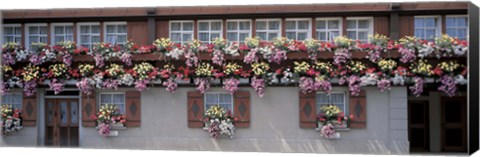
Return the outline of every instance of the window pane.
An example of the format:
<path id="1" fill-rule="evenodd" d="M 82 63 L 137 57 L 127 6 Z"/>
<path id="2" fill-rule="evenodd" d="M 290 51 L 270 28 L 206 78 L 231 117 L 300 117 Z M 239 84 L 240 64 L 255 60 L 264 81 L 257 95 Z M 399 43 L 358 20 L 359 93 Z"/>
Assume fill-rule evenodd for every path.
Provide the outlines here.
<path id="1" fill-rule="evenodd" d="M 298 33 L 297 41 L 298 40 L 305 40 L 307 37 L 307 33 L 303 32 L 302 32 Z"/>
<path id="2" fill-rule="evenodd" d="M 240 22 L 240 28 L 239 26 L 240 29 L 238 30 L 250 30 L 250 22 L 246 21 L 242 22 Z"/>
<path id="3" fill-rule="evenodd" d="M 227 30 L 237 30 L 237 22 L 228 22 L 227 25 Z"/>
<path id="4" fill-rule="evenodd" d="M 427 30 L 426 31 L 426 38 L 434 38 L 435 36 L 435 30 L 431 29 Z"/>
<path id="5" fill-rule="evenodd" d="M 4 34 L 6 35 L 10 35 L 14 33 L 14 28 L 12 27 L 5 27 L 4 30 Z"/>
<path id="6" fill-rule="evenodd" d="M 15 34 L 20 35 L 21 35 L 21 28 L 19 27 L 15 27 Z"/>
<path id="7" fill-rule="evenodd" d="M 347 20 L 347 28 L 351 28 L 355 29 L 356 27 L 356 21 L 354 20 Z"/>
<path id="8" fill-rule="evenodd" d="M 111 100 L 111 95 L 109 94 L 101 94 L 100 97 L 100 101 L 101 99 L 100 103 L 103 104 L 108 104 L 112 103 Z"/>
<path id="9" fill-rule="evenodd" d="M 220 101 L 220 103 L 231 103 L 232 101 L 232 96 L 229 94 L 221 94 L 219 95 Z"/>
<path id="10" fill-rule="evenodd" d="M 317 21 L 316 24 L 316 29 L 326 29 L 326 21 L 324 20 L 320 20 L 322 21 Z"/>
<path id="11" fill-rule="evenodd" d="M 337 20 L 331 20 L 329 21 L 328 22 L 328 28 L 331 29 L 339 29 L 339 21 Z"/>
<path id="12" fill-rule="evenodd" d="M 171 33 L 171 36 L 172 40 L 176 42 L 181 41 L 181 33 Z"/>
<path id="13" fill-rule="evenodd" d="M 98 36 L 92 36 L 92 40 L 91 41 L 92 43 L 96 43 L 100 42 L 100 37 Z"/>
<path id="14" fill-rule="evenodd" d="M 60 115 L 61 123 L 62 125 L 66 125 L 67 123 L 67 102 L 65 101 L 60 101 L 61 112 Z"/>
<path id="15" fill-rule="evenodd" d="M 298 29 L 309 29 L 309 21 L 298 21 Z"/>
<path id="16" fill-rule="evenodd" d="M 209 104 L 217 104 L 218 102 L 218 94 L 206 94 L 206 103 Z"/>
<path id="17" fill-rule="evenodd" d="M 41 26 L 40 29 L 40 34 L 47 34 L 48 31 L 46 26 Z"/>
<path id="18" fill-rule="evenodd" d="M 329 39 L 332 40 L 338 36 L 339 36 L 339 31 L 332 31 L 328 34 L 330 34 Z"/>
<path id="19" fill-rule="evenodd" d="M 356 34 L 356 32 L 354 31 L 347 31 L 347 37 L 351 39 L 357 39 Z"/>
<path id="20" fill-rule="evenodd" d="M 66 41 L 73 41 L 73 35 L 66 35 L 64 39 Z"/>
<path id="21" fill-rule="evenodd" d="M 181 24 L 177 22 L 172 22 L 171 24 L 171 28 L 169 28 L 173 31 L 178 31 L 182 29 L 180 29 L 181 25 Z"/>
<path id="22" fill-rule="evenodd" d="M 199 33 L 198 38 L 200 39 L 198 40 L 205 41 L 209 41 L 208 37 L 208 33 Z"/>
<path id="23" fill-rule="evenodd" d="M 317 32 L 317 39 L 320 40 L 327 40 L 326 37 L 326 32 Z"/>
<path id="24" fill-rule="evenodd" d="M 294 32 L 286 32 L 286 37 L 289 39 L 296 39 L 296 33 Z"/>
<path id="25" fill-rule="evenodd" d="M 337 104 L 343 104 L 344 102 L 344 94 L 342 93 L 331 93 L 331 102 Z"/>
<path id="26" fill-rule="evenodd" d="M 267 35 L 267 33 L 265 32 L 257 32 L 257 34 L 256 35 L 263 40 L 268 40 Z"/>
<path id="27" fill-rule="evenodd" d="M 37 42 L 39 42 L 39 40 L 38 36 L 31 36 L 29 40 L 30 40 L 30 43 Z"/>
<path id="28" fill-rule="evenodd" d="M 358 28 L 366 29 L 369 28 L 369 21 L 367 20 L 359 20 L 358 23 Z"/>
<path id="29" fill-rule="evenodd" d="M 466 38 L 466 33 L 467 35 L 466 30 L 467 29 L 458 29 L 457 32 L 457 34 L 456 34 L 458 38 Z"/>
<path id="30" fill-rule="evenodd" d="M 183 23 L 183 30 L 185 31 L 189 31 L 193 30 L 193 23 L 191 22 L 187 22 Z"/>
<path id="31" fill-rule="evenodd" d="M 467 25 L 467 18 L 463 17 L 458 17 L 460 18 L 456 18 L 456 26 L 462 26 L 466 27 Z"/>
<path id="32" fill-rule="evenodd" d="M 57 34 L 64 34 L 64 27 L 62 26 L 55 26 L 54 29 L 54 33 Z"/>
<path id="33" fill-rule="evenodd" d="M 40 42 L 43 43 L 47 43 L 47 39 L 48 41 L 47 37 L 43 36 L 44 37 L 40 37 Z"/>
<path id="34" fill-rule="evenodd" d="M 106 28 L 106 32 L 109 33 L 115 33 L 115 26 L 113 25 L 107 25 Z"/>
<path id="35" fill-rule="evenodd" d="M 182 38 L 183 36 L 182 40 L 183 38 L 183 41 L 187 41 L 192 40 L 192 34 L 188 33 L 187 34 L 183 34 Z"/>
<path id="36" fill-rule="evenodd" d="M 71 123 L 74 124 L 78 124 L 78 103 L 73 101 L 71 103 Z"/>
<path id="37" fill-rule="evenodd" d="M 426 27 L 435 27 L 436 25 L 436 18 L 427 18 L 426 17 L 425 22 Z"/>
<path id="38" fill-rule="evenodd" d="M 221 23 L 222 22 L 216 21 L 218 22 L 211 22 L 211 30 L 217 30 L 217 31 L 221 30 L 221 26 L 222 28 Z"/>
<path id="39" fill-rule="evenodd" d="M 368 32 L 363 31 L 359 31 L 361 32 L 358 32 L 358 40 L 368 40 Z"/>
<path id="40" fill-rule="evenodd" d="M 59 41 L 64 41 L 64 37 L 62 36 L 55 36 L 54 41 L 54 43 L 61 42 Z"/>
<path id="41" fill-rule="evenodd" d="M 424 33 L 423 29 L 415 29 L 414 34 L 416 36 L 420 38 L 424 38 Z"/>
<path id="42" fill-rule="evenodd" d="M 203 31 L 204 30 L 208 30 L 209 26 L 209 23 L 207 22 L 199 22 L 199 30 Z"/>
<path id="43" fill-rule="evenodd" d="M 277 37 L 278 37 L 278 33 L 269 33 L 268 36 L 268 40 L 272 40 Z"/>
<path id="44" fill-rule="evenodd" d="M 448 36 L 456 37 L 457 36 L 456 31 L 455 29 L 446 29 L 446 34 L 450 35 Z"/>
<path id="45" fill-rule="evenodd" d="M 249 33 L 240 33 L 240 34 L 239 38 L 240 36 L 239 40 L 241 41 L 244 41 L 244 39 L 250 36 Z"/>
<path id="46" fill-rule="evenodd" d="M 424 19 L 422 18 L 415 18 L 414 24 L 415 28 L 425 27 L 424 26 Z"/>
<path id="47" fill-rule="evenodd" d="M 89 42 L 90 36 L 86 35 L 81 35 L 80 38 L 80 42 L 83 43 L 89 43 L 90 41 Z"/>
<path id="48" fill-rule="evenodd" d="M 118 28 L 117 33 L 127 33 L 127 26 L 125 25 L 118 25 L 117 30 Z"/>
<path id="49" fill-rule="evenodd" d="M 113 94 L 113 103 L 117 104 L 122 103 L 124 103 L 124 95 L 122 94 Z"/>
<path id="50" fill-rule="evenodd" d="M 71 26 L 65 26 L 65 34 L 73 34 L 73 27 Z"/>
<path id="51" fill-rule="evenodd" d="M 319 93 L 318 95 L 317 93 L 317 102 L 321 104 L 329 103 L 329 98 L 327 94 L 323 93 Z"/>
<path id="52" fill-rule="evenodd" d="M 29 27 L 29 33 L 32 34 L 38 34 L 39 33 L 38 28 L 39 27 Z"/>
<path id="53" fill-rule="evenodd" d="M 289 29 L 294 29 L 292 30 L 296 29 L 296 25 L 295 21 L 286 21 L 286 29 L 291 30 Z"/>
<path id="54" fill-rule="evenodd" d="M 216 38 L 220 38 L 220 33 L 211 33 L 210 36 L 211 36 L 209 41 L 211 41 Z"/>
<path id="55" fill-rule="evenodd" d="M 232 41 L 237 41 L 238 40 L 237 36 L 238 38 L 237 33 L 227 33 L 227 40 Z"/>
<path id="56" fill-rule="evenodd" d="M 256 24 L 256 30 L 266 30 L 267 28 L 267 22 L 265 21 L 257 21 Z"/>
<path id="57" fill-rule="evenodd" d="M 113 35 L 107 35 L 106 38 L 106 42 L 109 43 L 114 43 L 115 41 L 115 36 Z"/>
<path id="58" fill-rule="evenodd" d="M 4 39 L 5 41 L 3 42 L 14 42 L 14 38 L 10 36 L 5 36 Z"/>
<path id="59" fill-rule="evenodd" d="M 269 26 L 268 24 L 269 30 L 279 30 L 280 25 L 279 21 L 269 21 Z"/>
<path id="60" fill-rule="evenodd" d="M 99 30 L 100 32 L 100 28 L 99 27 L 101 26 L 97 25 L 93 25 L 92 27 L 91 25 L 91 33 L 95 33 L 96 34 L 100 33 Z"/>
<path id="61" fill-rule="evenodd" d="M 446 19 L 446 27 L 455 27 L 455 18 L 449 17 L 447 18 Z"/>
<path id="62" fill-rule="evenodd" d="M 80 26 L 80 32 L 81 34 L 85 34 L 91 32 L 89 30 L 89 26 Z"/>

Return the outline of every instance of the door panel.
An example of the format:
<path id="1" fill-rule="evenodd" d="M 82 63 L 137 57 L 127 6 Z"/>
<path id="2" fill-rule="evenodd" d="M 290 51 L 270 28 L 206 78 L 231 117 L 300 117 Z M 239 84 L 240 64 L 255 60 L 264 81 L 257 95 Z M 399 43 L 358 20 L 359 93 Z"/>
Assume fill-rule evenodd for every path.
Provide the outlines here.
<path id="1" fill-rule="evenodd" d="M 466 127 L 467 129 L 466 101 L 466 97 L 442 97 L 442 131 L 441 129 L 442 135 L 442 151 L 449 152 L 467 152 L 467 134 Z"/>
<path id="2" fill-rule="evenodd" d="M 78 146 L 78 110 L 78 99 L 46 99 L 46 126 L 45 145 L 48 146 L 65 147 Z"/>
<path id="3" fill-rule="evenodd" d="M 427 152 L 430 150 L 429 143 L 429 111 L 428 106 L 429 102 L 427 101 L 413 100 L 408 102 L 408 126 L 409 130 L 408 131 L 409 135 L 410 149 L 413 152 Z"/>

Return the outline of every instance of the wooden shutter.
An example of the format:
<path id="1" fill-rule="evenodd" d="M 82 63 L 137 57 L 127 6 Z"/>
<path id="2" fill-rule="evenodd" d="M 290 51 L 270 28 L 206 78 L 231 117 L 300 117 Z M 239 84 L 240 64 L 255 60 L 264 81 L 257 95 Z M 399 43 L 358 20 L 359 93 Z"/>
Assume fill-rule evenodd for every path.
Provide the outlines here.
<path id="1" fill-rule="evenodd" d="M 188 123 L 188 127 L 193 128 L 200 128 L 204 127 L 203 121 L 204 109 L 204 98 L 203 94 L 198 91 L 189 91 L 187 94 L 187 101 Z"/>
<path id="2" fill-rule="evenodd" d="M 250 92 L 248 91 L 236 91 L 234 94 L 234 117 L 237 118 L 237 121 L 235 121 L 235 127 L 240 128 L 248 128 L 250 125 L 250 99 Z"/>
<path id="3" fill-rule="evenodd" d="M 82 93 L 82 126 L 85 127 L 94 127 L 95 125 L 95 120 L 91 117 L 96 114 L 98 110 L 97 109 L 97 108 L 96 93 L 89 95 Z"/>
<path id="4" fill-rule="evenodd" d="M 299 94 L 299 107 L 300 123 L 300 127 L 303 128 L 316 128 L 316 112 L 317 114 L 316 107 L 316 94 L 315 92 L 307 93 L 306 94 L 300 91 Z"/>
<path id="5" fill-rule="evenodd" d="M 37 104 L 36 93 L 32 96 L 26 96 L 24 95 L 22 102 L 22 124 L 24 126 L 36 126 L 36 120 L 37 114 L 36 116 L 37 110 Z"/>
<path id="6" fill-rule="evenodd" d="M 366 98 L 366 94 L 365 90 L 361 90 L 361 91 L 358 96 L 350 95 L 349 100 L 349 113 L 352 114 L 353 114 L 354 118 L 351 122 L 350 125 L 351 128 L 366 128 L 366 115 L 367 111 Z"/>
<path id="7" fill-rule="evenodd" d="M 141 126 L 141 92 L 136 90 L 131 90 L 133 91 L 128 91 L 125 93 L 126 101 L 126 120 L 127 118 L 126 125 L 128 127 L 137 127 Z"/>

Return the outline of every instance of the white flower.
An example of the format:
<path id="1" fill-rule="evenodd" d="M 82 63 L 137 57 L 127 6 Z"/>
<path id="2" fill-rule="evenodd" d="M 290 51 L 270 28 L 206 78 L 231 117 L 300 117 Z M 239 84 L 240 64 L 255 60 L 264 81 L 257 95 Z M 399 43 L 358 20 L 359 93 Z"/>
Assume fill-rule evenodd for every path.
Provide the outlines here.
<path id="1" fill-rule="evenodd" d="M 433 52 L 434 50 L 433 45 L 432 47 L 433 43 L 434 42 L 428 42 L 427 44 L 423 44 L 420 48 L 418 52 L 419 54 L 417 55 L 421 58 L 423 58 L 427 56 Z"/>
<path id="2" fill-rule="evenodd" d="M 232 44 L 228 46 L 225 48 L 225 53 L 233 56 L 239 56 L 239 52 L 237 47 L 239 46 L 235 44 Z"/>
<path id="3" fill-rule="evenodd" d="M 20 51 L 16 51 L 16 57 L 17 61 L 21 61 L 26 59 L 28 55 L 29 54 L 25 51 L 21 50 Z"/>
<path id="4" fill-rule="evenodd" d="M 467 81 L 462 75 L 458 75 L 456 76 L 455 77 L 455 84 L 457 84 L 464 85 L 468 83 L 468 79 Z"/>
<path id="5" fill-rule="evenodd" d="M 405 81 L 404 77 L 397 74 L 396 74 L 394 78 L 391 78 L 391 80 L 393 83 L 393 85 L 399 85 L 403 86 Z"/>
<path id="6" fill-rule="evenodd" d="M 377 75 L 373 74 L 368 74 L 366 75 L 361 77 L 360 80 L 361 78 L 361 82 L 360 84 L 361 86 L 376 85 L 378 79 Z"/>
<path id="7" fill-rule="evenodd" d="M 458 45 L 454 47 L 454 52 L 455 54 L 460 56 L 465 54 L 468 49 L 468 47 L 464 47 L 460 45 Z"/>
<path id="8" fill-rule="evenodd" d="M 129 86 L 133 85 L 135 80 L 134 79 L 132 75 L 128 73 L 127 73 L 123 75 L 122 75 L 120 80 L 120 84 L 123 84 Z"/>
<path id="9" fill-rule="evenodd" d="M 170 57 L 178 60 L 181 55 L 183 55 L 184 52 L 183 49 L 176 48 L 174 49 L 173 50 L 166 53 L 166 56 L 170 56 Z"/>

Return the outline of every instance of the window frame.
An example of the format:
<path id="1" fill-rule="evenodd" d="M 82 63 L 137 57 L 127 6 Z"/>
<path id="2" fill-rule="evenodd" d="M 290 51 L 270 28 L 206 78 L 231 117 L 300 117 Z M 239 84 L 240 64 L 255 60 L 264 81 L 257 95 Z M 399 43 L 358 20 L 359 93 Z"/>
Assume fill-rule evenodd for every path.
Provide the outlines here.
<path id="1" fill-rule="evenodd" d="M 194 20 L 170 20 L 169 23 L 169 27 L 168 25 L 169 31 L 169 39 L 170 39 L 175 43 L 185 44 L 183 40 L 183 34 L 186 33 L 191 33 L 191 39 L 190 39 L 186 41 L 185 42 L 192 41 L 194 39 L 195 31 L 195 24 Z M 191 22 L 192 24 L 192 28 L 191 32 L 189 31 L 184 31 L 183 28 L 184 23 L 188 23 L 186 22 Z M 175 22 L 179 22 L 181 23 L 180 28 L 181 26 L 180 30 L 172 31 L 172 23 L 177 23 Z M 180 41 L 173 41 L 171 34 L 173 33 L 180 33 Z"/>
<path id="2" fill-rule="evenodd" d="M 240 39 L 240 33 L 246 33 L 248 31 L 248 37 L 252 37 L 252 19 L 227 19 L 225 25 L 226 25 L 225 32 L 226 32 L 225 37 L 226 40 L 231 43 L 231 42 L 235 42 L 241 44 L 239 43 L 244 43 L 245 39 L 241 40 Z M 249 28 L 251 29 L 247 30 L 240 30 L 239 23 L 241 22 L 249 22 L 250 27 Z M 228 22 L 237 22 L 237 29 L 235 30 L 228 30 Z M 228 33 L 236 33 L 237 35 L 237 39 L 236 41 L 232 41 L 228 40 Z"/>
<path id="3" fill-rule="evenodd" d="M 207 108 L 207 95 L 210 94 L 217 94 L 218 96 L 218 102 L 221 102 L 219 101 L 220 97 L 219 95 L 222 94 L 230 95 L 231 99 L 231 110 L 230 110 L 233 116 L 234 112 L 234 108 L 235 108 L 234 102 L 234 98 L 232 94 L 225 92 L 207 92 L 203 95 L 204 103 L 204 109 L 205 113 L 209 108 Z M 215 105 L 217 105 L 216 103 Z M 203 114 L 205 114 L 204 112 Z M 228 112 L 228 109 L 227 110 Z"/>
<path id="4" fill-rule="evenodd" d="M 29 31 L 29 28 L 32 27 L 46 27 L 48 32 L 49 27 L 48 29 L 48 24 L 46 23 L 27 23 L 24 28 L 25 30 L 25 47 L 26 49 L 30 49 L 30 46 L 32 42 L 30 40 L 30 35 L 31 35 Z M 45 37 L 47 38 L 47 42 L 44 44 L 48 44 L 48 40 L 49 34 L 47 31 L 45 35 L 39 34 L 35 34 L 35 36 L 41 37 Z"/>
<path id="5" fill-rule="evenodd" d="M 328 17 L 324 18 L 323 17 L 319 18 L 315 18 L 315 33 L 323 32 L 326 32 L 327 38 L 327 40 L 322 40 L 318 39 L 318 35 L 316 34 L 315 34 L 315 38 L 320 41 L 328 42 L 332 42 L 334 39 L 329 40 L 328 33 L 329 35 L 331 31 L 337 31 L 339 32 L 339 36 L 342 36 L 343 34 L 343 18 L 341 17 Z M 337 29 L 332 29 L 328 28 L 328 21 L 332 21 L 333 20 L 338 20 L 339 22 L 339 28 Z M 326 29 L 317 29 L 317 21 L 326 21 Z"/>
<path id="6" fill-rule="evenodd" d="M 358 34 L 359 31 L 364 31 L 365 29 L 358 28 L 358 21 L 361 20 L 368 20 L 369 22 L 369 26 L 368 30 L 367 38 L 366 42 L 370 42 L 370 38 L 368 36 L 373 35 L 374 33 L 374 18 L 372 17 L 346 17 L 345 23 L 346 33 L 345 35 L 349 36 L 348 35 L 348 31 L 355 31 L 356 33 L 356 37 L 355 41 L 361 41 L 358 38 L 359 35 Z M 348 28 L 348 20 L 356 20 L 356 28 Z"/>
<path id="7" fill-rule="evenodd" d="M 115 21 L 113 22 L 104 22 L 103 25 L 103 41 L 105 42 L 107 40 L 107 36 L 110 34 L 111 34 L 115 35 L 115 44 L 124 46 L 128 41 L 128 25 L 126 21 Z M 107 33 L 107 27 L 108 25 L 112 25 L 116 26 L 121 25 L 125 25 L 126 29 L 126 32 L 124 33 L 118 33 L 118 31 L 117 31 L 114 33 Z M 125 43 L 118 43 L 117 39 L 118 35 L 125 35 Z M 114 43 L 112 43 L 110 44 L 114 44 Z"/>
<path id="8" fill-rule="evenodd" d="M 445 15 L 445 20 L 450 17 L 456 18 L 459 17 L 464 17 L 467 19 L 466 23 L 467 21 L 466 26 L 466 38 L 465 40 L 469 41 L 469 22 L 470 20 L 468 15 Z M 445 22 L 445 35 L 446 33 L 447 35 L 446 30 L 450 28 L 447 25 L 446 21 Z M 454 27 L 452 27 L 456 30 L 459 28 L 456 26 Z M 455 36 L 453 36 L 449 35 L 449 36 L 453 37 L 457 37 Z"/>
<path id="9" fill-rule="evenodd" d="M 64 29 L 65 32 L 65 26 L 72 26 L 72 43 L 75 40 L 74 35 L 75 27 L 74 29 L 74 24 L 72 23 L 51 23 L 50 26 L 50 32 L 51 32 L 50 36 L 51 44 L 49 45 L 53 46 L 56 45 L 57 42 L 61 42 L 59 41 L 55 41 L 55 35 L 56 37 L 55 31 L 55 27 L 58 26 L 62 26 Z M 64 31 L 64 33 L 60 35 L 64 37 L 64 39 L 65 39 L 67 35 Z M 63 40 L 66 41 L 68 40 Z"/>
<path id="10" fill-rule="evenodd" d="M 77 34 L 77 47 L 80 47 L 82 45 L 81 38 L 82 35 L 81 30 L 81 26 L 89 26 L 90 30 L 88 34 L 90 39 L 90 43 L 87 43 L 91 46 L 90 47 L 86 47 L 90 50 L 88 51 L 92 51 L 93 47 L 95 43 L 96 42 L 92 42 L 92 36 L 98 36 L 100 40 L 99 42 L 103 42 L 101 40 L 101 27 L 100 22 L 81 22 L 76 24 Z M 90 32 L 92 32 L 91 29 L 92 26 L 94 26 L 97 25 L 99 26 L 99 30 L 98 34 L 94 34 Z"/>
<path id="11" fill-rule="evenodd" d="M 196 28 L 197 34 L 197 39 L 203 43 L 212 43 L 212 40 L 208 41 L 209 42 L 201 41 L 200 38 L 200 33 L 208 33 L 208 36 L 210 40 L 211 38 L 211 34 L 214 33 L 219 33 L 219 38 L 223 38 L 223 20 L 219 19 L 212 19 L 210 20 L 197 20 L 197 30 Z M 211 23 L 213 22 L 220 22 L 220 29 L 219 31 L 215 30 L 212 31 L 211 28 Z M 208 22 L 209 25 L 208 30 L 200 30 L 200 26 L 199 28 L 200 22 Z"/>
<path id="12" fill-rule="evenodd" d="M 307 39 L 312 38 L 312 29 L 313 31 L 312 24 L 312 18 L 285 18 L 285 29 L 284 27 L 285 33 L 285 37 L 287 37 L 286 33 L 287 34 L 290 31 L 295 31 L 296 37 L 297 38 L 293 40 L 299 41 L 303 41 Z M 305 39 L 301 40 L 296 40 L 298 39 L 298 35 L 299 31 L 302 32 L 306 31 L 304 30 L 298 30 L 298 21 L 300 21 L 301 20 L 308 20 L 309 24 L 308 23 L 309 28 L 306 30 L 307 36 Z M 295 21 L 295 30 L 288 30 L 286 26 L 286 23 L 289 21 Z"/>
<path id="13" fill-rule="evenodd" d="M 19 91 L 17 92 L 8 92 L 4 94 L 6 95 L 3 95 L 1 99 L 3 100 L 0 102 L 0 105 L 4 105 L 3 101 L 4 101 L 3 97 L 7 95 L 11 95 L 13 94 L 20 95 L 21 97 L 20 102 L 19 100 L 20 106 L 19 108 L 15 108 L 14 106 L 15 105 L 11 103 L 7 103 L 5 104 L 12 105 L 13 108 L 16 109 L 23 109 L 23 96 L 24 98 L 23 92 L 19 92 Z M 11 102 L 10 100 L 9 102 Z"/>
<path id="14" fill-rule="evenodd" d="M 14 41 L 18 38 L 20 39 L 18 44 L 23 44 L 22 41 L 22 25 L 20 23 L 17 23 L 13 24 L 3 24 L 3 34 L 2 39 L 3 37 L 3 43 L 6 43 L 7 42 L 6 39 L 7 36 L 12 37 L 13 37 Z M 14 30 L 14 34 L 10 34 L 8 36 L 5 32 L 5 28 L 7 27 L 11 27 L 14 28 L 18 27 L 19 31 L 20 29 L 20 34 L 16 35 Z"/>
<path id="15" fill-rule="evenodd" d="M 349 115 L 350 111 L 349 110 L 349 91 L 343 90 L 333 90 L 329 93 L 331 94 L 336 93 L 340 93 L 344 94 L 344 99 L 343 97 L 344 104 L 343 106 L 344 108 L 342 112 L 345 114 L 343 115 Z M 316 99 L 315 106 L 316 106 L 317 113 L 314 114 L 317 114 L 321 112 L 320 108 L 318 108 L 319 102 L 320 101 Z M 326 94 L 326 92 L 319 91 L 315 93 L 315 99 L 320 94 Z M 329 105 L 331 101 L 331 99 L 330 94 L 329 96 Z"/>
<path id="16" fill-rule="evenodd" d="M 268 34 L 271 33 L 277 33 L 277 34 L 276 38 L 281 37 L 282 35 L 282 19 L 280 18 L 264 18 L 260 19 L 255 19 L 255 26 L 251 26 L 254 27 L 255 27 L 255 33 L 257 38 L 258 36 L 259 31 L 256 26 L 257 22 L 266 22 L 266 29 L 264 30 L 260 30 L 260 32 L 266 33 L 266 37 L 268 38 Z M 279 27 L 278 32 L 276 31 L 278 30 L 269 30 L 269 22 L 271 22 L 272 21 L 278 21 L 279 23 Z M 273 41 L 273 39 L 269 39 L 269 40 L 262 39 L 262 41 Z"/>
<path id="17" fill-rule="evenodd" d="M 415 35 L 415 29 L 416 31 L 417 27 L 415 27 L 415 22 L 416 18 L 432 18 L 432 17 L 437 19 L 437 23 L 435 29 L 435 37 L 433 37 L 433 41 L 436 38 L 440 37 L 442 33 L 442 16 L 440 15 L 427 15 L 423 16 L 414 16 L 413 26 L 413 35 L 419 38 L 425 40 L 429 40 L 422 37 L 419 37 Z M 423 26 L 423 27 L 417 29 L 422 29 L 423 31 L 423 35 L 427 35 L 425 33 L 425 29 L 428 28 L 433 28 L 431 27 L 427 27 Z"/>
<path id="18" fill-rule="evenodd" d="M 98 103 L 97 107 L 99 110 L 101 105 L 102 105 L 101 101 L 102 103 L 102 94 L 107 95 L 112 95 L 111 100 L 112 103 L 113 101 L 113 95 L 116 94 L 123 94 L 123 98 L 124 102 L 123 106 L 122 110 L 123 108 L 124 113 L 119 113 L 125 115 L 127 114 L 126 99 L 126 93 L 124 92 L 99 92 L 98 95 Z M 114 104 L 110 104 L 108 105 L 112 105 Z"/>

